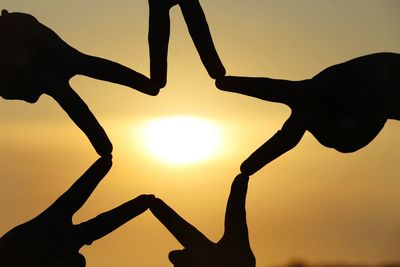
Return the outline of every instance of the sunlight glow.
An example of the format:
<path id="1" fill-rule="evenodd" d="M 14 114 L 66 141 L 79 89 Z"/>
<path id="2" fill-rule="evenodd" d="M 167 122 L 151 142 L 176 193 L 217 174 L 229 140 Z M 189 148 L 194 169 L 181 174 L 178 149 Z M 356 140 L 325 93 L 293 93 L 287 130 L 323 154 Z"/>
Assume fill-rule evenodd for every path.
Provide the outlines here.
<path id="1" fill-rule="evenodd" d="M 173 117 L 167 117 L 153 120 L 146 123 L 142 129 L 141 134 L 142 139 L 146 147 L 153 155 L 162 160 L 171 164 L 187 164 L 197 162 L 209 158 L 216 153 L 221 143 L 220 132 L 217 126 L 208 120 L 190 116 L 177 116 Z"/>

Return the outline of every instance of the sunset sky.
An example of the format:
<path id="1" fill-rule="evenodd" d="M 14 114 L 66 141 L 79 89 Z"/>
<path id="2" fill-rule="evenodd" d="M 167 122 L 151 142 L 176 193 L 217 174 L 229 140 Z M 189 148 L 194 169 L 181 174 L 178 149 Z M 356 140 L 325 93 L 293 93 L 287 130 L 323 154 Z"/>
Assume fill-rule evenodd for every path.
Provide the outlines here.
<path id="1" fill-rule="evenodd" d="M 189 35 L 179 7 L 171 10 L 171 32 L 169 54 L 168 85 L 154 98 L 129 88 L 80 76 L 74 77 L 70 83 L 88 105 L 106 131 L 114 146 L 114 165 L 109 173 L 74 219 L 75 224 L 87 220 L 143 193 L 152 193 L 161 198 L 212 240 L 217 241 L 222 236 L 225 207 L 231 183 L 239 171 L 240 163 L 279 129 L 290 114 L 288 107 L 218 90 L 204 68 Z M 251 244 L 259 267 L 265 267 L 299 258 L 314 262 L 342 262 L 374 264 L 400 260 L 400 122 L 388 121 L 382 131 L 372 143 L 356 153 L 344 154 L 322 146 L 308 132 L 297 147 L 276 160 L 251 177 L 247 199 L 247 215 Z M 328 66 L 370 53 L 386 51 L 400 53 L 400 0 L 201 0 L 215 43 L 228 75 L 269 77 L 296 80 L 310 78 Z M 17 225 L 33 218 L 46 208 L 72 184 L 98 157 L 86 137 L 50 97 L 43 95 L 36 104 L 0 99 L 0 236 Z M 146 0 L 88 1 L 0 0 L 0 8 L 32 14 L 42 23 L 51 28 L 65 41 L 82 52 L 116 61 L 149 76 L 149 56 L 147 43 L 148 5 Z M 146 212 L 92 245 L 81 250 L 87 260 L 87 266 L 100 267 L 140 267 L 170 266 L 168 252 L 182 247 L 150 213 Z M 209 155 L 198 161 L 171 163 L 156 156 L 142 137 L 150 122 L 172 117 L 192 117 L 213 126 L 219 137 Z M 189 134 L 193 143 L 203 142 L 202 137 Z"/>

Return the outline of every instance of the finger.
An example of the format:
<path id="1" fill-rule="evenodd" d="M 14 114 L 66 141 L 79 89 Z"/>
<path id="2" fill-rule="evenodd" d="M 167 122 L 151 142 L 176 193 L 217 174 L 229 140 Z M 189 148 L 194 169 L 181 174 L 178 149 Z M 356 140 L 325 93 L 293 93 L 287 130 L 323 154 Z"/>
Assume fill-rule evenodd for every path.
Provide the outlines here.
<path id="1" fill-rule="evenodd" d="M 227 91 L 233 92 L 249 96 L 258 98 L 263 100 L 287 104 L 288 105 L 295 103 L 298 99 L 302 91 L 301 89 L 306 87 L 307 81 L 297 81 L 281 80 L 266 78 L 240 77 L 236 76 L 228 76 L 216 80 L 216 87 L 222 90 Z"/>
<path id="2" fill-rule="evenodd" d="M 271 138 L 254 152 L 243 162 L 240 168 L 242 173 L 249 175 L 251 175 L 255 173 L 270 162 L 274 160 L 293 148 L 298 144 L 304 134 L 306 130 L 304 125 L 302 121 L 298 118 L 293 115 L 292 114 L 285 123 L 280 131 L 279 131 Z"/>
<path id="3" fill-rule="evenodd" d="M 110 169 L 112 165 L 111 157 L 102 157 L 95 162 L 75 183 L 46 210 L 47 213 L 51 213 L 64 214 L 68 217 L 73 215 L 76 211 L 80 209 L 90 196 L 99 183 L 103 179 Z"/>
<path id="4" fill-rule="evenodd" d="M 139 215 L 148 209 L 151 202 L 154 198 L 154 195 L 142 195 L 117 207 L 107 212 L 103 213 L 88 221 L 77 225 L 78 230 L 81 236 L 82 243 L 89 245 L 94 241 L 101 238 L 106 235 L 110 233 L 118 228 L 135 217 Z"/>
<path id="5" fill-rule="evenodd" d="M 219 57 L 214 45 L 207 21 L 205 15 L 201 6 L 198 0 L 180 0 L 179 4 L 190 34 L 193 41 L 202 61 L 210 76 L 214 79 L 220 78 L 224 76 L 226 72 L 224 67 Z"/>
<path id="6" fill-rule="evenodd" d="M 96 57 L 83 54 L 78 52 L 76 56 L 75 62 L 74 62 L 77 74 L 81 74 L 92 78 L 127 86 L 149 95 L 157 95 L 159 92 L 159 87 L 155 83 L 145 76 L 127 67 L 112 61 Z"/>
<path id="7" fill-rule="evenodd" d="M 210 241 L 198 230 L 193 226 L 186 221 L 181 217 L 171 208 L 160 199 L 156 198 L 151 205 L 150 208 L 151 211 L 155 216 L 181 244 L 185 247 L 199 247 L 204 246 L 210 244 Z"/>
<path id="8" fill-rule="evenodd" d="M 84 132 L 95 149 L 99 155 L 104 156 L 111 154 L 112 150 L 112 145 L 104 130 L 85 103 L 73 89 L 68 85 L 64 85 L 63 88 L 59 88 L 56 90 L 48 93 L 50 94 L 69 116 L 78 127 Z"/>
<path id="9" fill-rule="evenodd" d="M 225 217 L 225 232 L 224 237 L 235 240 L 241 242 L 245 241 L 248 242 L 248 231 L 246 217 L 246 211 L 245 207 L 247 190 L 248 186 L 249 177 L 243 174 L 239 174 L 235 179 L 232 184 L 230 194 L 228 200 Z"/>
<path id="10" fill-rule="evenodd" d="M 186 261 L 186 250 L 174 250 L 176 251 L 171 251 L 168 256 L 169 259 L 172 264 L 177 265 L 181 264 L 181 263 Z"/>
<path id="11" fill-rule="evenodd" d="M 149 0 L 149 26 L 148 39 L 150 55 L 150 76 L 153 81 L 161 88 L 165 86 L 167 81 L 167 64 L 168 48 L 170 32 L 170 21 L 169 12 L 170 6 L 163 4 L 158 0 Z"/>

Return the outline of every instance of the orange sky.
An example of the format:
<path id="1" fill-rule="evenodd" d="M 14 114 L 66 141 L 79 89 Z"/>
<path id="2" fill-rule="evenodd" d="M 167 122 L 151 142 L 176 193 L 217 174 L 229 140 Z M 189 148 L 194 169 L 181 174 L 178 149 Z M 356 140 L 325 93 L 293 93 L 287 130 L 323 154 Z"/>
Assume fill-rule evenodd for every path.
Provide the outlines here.
<path id="1" fill-rule="evenodd" d="M 185 26 L 179 8 L 171 12 L 172 22 L 169 61 L 168 85 L 155 99 L 127 88 L 79 76 L 72 79 L 71 84 L 87 103 L 107 132 L 114 146 L 114 164 L 109 174 L 74 219 L 76 223 L 85 220 L 143 193 L 153 193 L 162 198 L 214 241 L 222 236 L 224 211 L 231 182 L 238 172 L 240 162 L 280 128 L 290 112 L 287 107 L 217 90 L 202 65 Z M 250 236 L 258 267 L 263 267 L 300 257 L 314 262 L 333 261 L 376 263 L 387 261 L 400 261 L 400 207 L 399 122 L 389 121 L 376 139 L 367 147 L 353 154 L 342 154 L 322 146 L 308 133 L 298 146 L 257 173 L 250 180 L 247 205 Z M 400 52 L 400 37 L 398 33 L 400 1 L 342 0 L 333 1 L 305 0 L 253 1 L 203 0 L 202 4 L 207 16 L 217 49 L 228 73 L 232 75 L 263 76 L 287 79 L 301 79 L 311 77 L 326 67 L 361 55 L 381 51 Z M 87 139 L 50 97 L 43 96 L 36 105 L 0 99 L 0 207 L 1 213 L 0 234 L 35 216 L 48 206 L 63 192 L 96 160 L 97 156 Z M 147 40 L 148 1 L 95 1 L 0 0 L 0 8 L 29 13 L 54 30 L 68 43 L 84 52 L 117 61 L 147 75 L 149 67 Z M 208 160 L 190 165 L 168 165 L 150 155 L 138 142 L 136 134 L 141 124 L 149 120 L 172 115 L 191 115 L 215 122 L 223 132 L 223 149 Z M 106 237 L 83 249 L 89 266 L 101 267 L 156 266 L 170 266 L 167 256 L 169 251 L 181 247 L 148 211 Z"/>

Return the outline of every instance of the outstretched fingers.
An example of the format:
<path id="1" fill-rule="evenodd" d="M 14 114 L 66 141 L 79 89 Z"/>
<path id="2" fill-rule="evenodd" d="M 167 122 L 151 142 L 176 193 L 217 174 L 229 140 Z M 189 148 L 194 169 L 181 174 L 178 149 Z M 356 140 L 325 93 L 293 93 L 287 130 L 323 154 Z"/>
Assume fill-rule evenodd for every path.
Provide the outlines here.
<path id="1" fill-rule="evenodd" d="M 225 217 L 225 229 L 224 238 L 240 242 L 244 242 L 249 243 L 248 236 L 248 232 L 246 216 L 246 208 L 245 208 L 249 177 L 244 174 L 239 174 L 232 183 L 231 190 L 227 205 Z"/>
<path id="2" fill-rule="evenodd" d="M 226 72 L 224 67 L 219 57 L 213 42 L 209 27 L 204 13 L 199 1 L 197 0 L 180 0 L 179 4 L 190 34 L 193 41 L 202 61 L 210 76 L 214 79 L 224 77 Z"/>
<path id="3" fill-rule="evenodd" d="M 251 77 L 227 76 L 216 80 L 216 87 L 222 90 L 241 94 L 249 96 L 258 98 L 263 100 L 287 104 L 290 105 L 298 99 L 304 81 L 298 81 L 280 80 L 267 78 Z"/>
<path id="4" fill-rule="evenodd" d="M 210 245 L 211 243 L 201 232 L 182 218 L 176 212 L 160 199 L 156 198 L 151 205 L 150 208 L 151 211 L 155 216 L 182 245 L 187 248 L 201 247 Z"/>
<path id="5" fill-rule="evenodd" d="M 72 88 L 67 84 L 65 85 L 60 85 L 57 89 L 50 92 L 49 93 L 63 109 L 78 127 L 85 133 L 89 140 L 92 144 L 99 155 L 104 156 L 110 155 L 112 152 L 112 145 L 106 133 L 102 127 L 92 113 L 86 104 Z"/>
<path id="6" fill-rule="evenodd" d="M 107 157 L 103 157 L 97 160 L 76 182 L 62 195 L 44 212 L 50 214 L 54 213 L 59 214 L 63 214 L 67 217 L 71 217 L 76 211 L 80 209 L 90 196 L 99 183 L 103 179 L 110 169 L 112 165 L 112 161 L 111 156 Z"/>
<path id="7" fill-rule="evenodd" d="M 281 156 L 281 155 L 295 147 L 299 142 L 304 134 L 306 130 L 303 122 L 299 118 L 292 114 L 289 118 L 285 123 L 280 131 L 279 131 L 265 143 L 249 156 L 242 164 L 240 168 L 242 173 L 249 175 L 251 175 L 255 173 L 270 162 Z"/>
<path id="8" fill-rule="evenodd" d="M 106 235 L 115 230 L 130 220 L 144 212 L 148 209 L 150 204 L 154 199 L 154 195 L 142 195 L 117 207 L 107 212 L 103 213 L 88 221 L 77 225 L 81 238 L 83 244 L 90 244 L 94 241 L 101 238 Z"/>
<path id="9" fill-rule="evenodd" d="M 91 56 L 78 52 L 77 51 L 76 59 L 74 63 L 75 65 L 76 74 L 81 74 L 92 78 L 110 82 L 130 87 L 148 95 L 157 95 L 159 92 L 159 86 L 155 84 L 152 80 L 141 74 L 127 67 L 112 61 L 97 57 Z"/>

